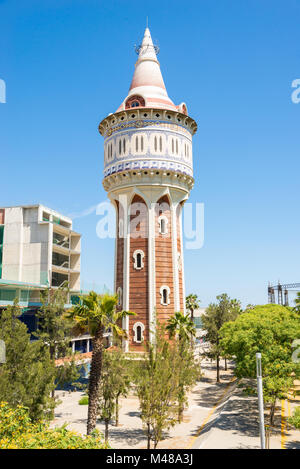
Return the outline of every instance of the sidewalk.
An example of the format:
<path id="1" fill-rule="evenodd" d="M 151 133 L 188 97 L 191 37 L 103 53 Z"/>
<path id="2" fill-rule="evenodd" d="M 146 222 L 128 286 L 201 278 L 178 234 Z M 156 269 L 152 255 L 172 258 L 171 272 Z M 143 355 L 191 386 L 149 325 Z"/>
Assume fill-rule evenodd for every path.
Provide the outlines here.
<path id="1" fill-rule="evenodd" d="M 194 388 L 188 397 L 189 407 L 184 413 L 183 422 L 170 429 L 164 436 L 164 440 L 159 443 L 158 449 L 236 449 L 243 448 L 256 449 L 260 447 L 258 420 L 257 396 L 246 396 L 233 377 L 233 370 L 229 367 L 228 371 L 221 370 L 221 383 L 216 383 L 216 373 L 214 364 L 205 359 L 202 363 L 203 378 Z M 120 426 L 109 425 L 109 440 L 112 448 L 119 449 L 137 449 L 146 448 L 146 439 L 140 416 L 138 399 L 134 396 L 121 400 L 120 421 Z M 53 426 L 69 423 L 68 428 L 86 434 L 87 406 L 79 406 L 78 402 L 83 393 L 79 392 L 66 393 L 58 392 L 58 396 L 63 402 L 56 408 Z M 287 413 L 287 405 L 281 420 L 281 408 L 279 404 L 276 415 L 276 429 L 271 436 L 271 448 L 281 448 L 283 443 L 285 448 L 299 448 L 300 431 L 287 431 L 286 421 Z M 104 424 L 98 421 L 97 427 L 103 434 L 104 430 Z M 289 407 L 290 412 L 296 403 L 292 403 Z M 283 420 L 285 426 L 280 426 Z"/>

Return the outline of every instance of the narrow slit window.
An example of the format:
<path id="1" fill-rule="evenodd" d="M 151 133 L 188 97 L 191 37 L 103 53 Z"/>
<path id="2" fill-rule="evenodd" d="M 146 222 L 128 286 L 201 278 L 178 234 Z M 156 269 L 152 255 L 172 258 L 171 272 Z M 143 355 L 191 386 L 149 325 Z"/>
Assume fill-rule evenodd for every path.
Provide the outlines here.
<path id="1" fill-rule="evenodd" d="M 167 290 L 168 289 L 163 289 L 163 303 L 166 304 L 167 304 L 168 295 Z"/>

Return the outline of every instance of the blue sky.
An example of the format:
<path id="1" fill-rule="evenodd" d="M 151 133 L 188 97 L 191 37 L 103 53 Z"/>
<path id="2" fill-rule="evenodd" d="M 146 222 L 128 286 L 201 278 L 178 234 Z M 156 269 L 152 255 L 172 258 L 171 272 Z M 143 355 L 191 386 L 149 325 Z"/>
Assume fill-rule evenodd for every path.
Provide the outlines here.
<path id="1" fill-rule="evenodd" d="M 80 212 L 106 199 L 101 182 L 103 166 L 103 141 L 97 130 L 100 120 L 118 107 L 127 94 L 136 58 L 133 45 L 141 41 L 148 15 L 152 37 L 158 41 L 160 48 L 159 59 L 169 95 L 175 103 L 186 102 L 191 115 L 198 123 L 198 132 L 194 139 L 194 172 L 196 183 L 190 201 L 205 203 L 205 242 L 202 250 L 185 252 L 186 284 L 187 292 L 197 292 L 204 307 L 223 291 L 248 303 L 266 303 L 267 281 L 300 282 L 299 222 L 299 132 L 300 106 L 291 102 L 291 82 L 300 77 L 300 2 L 296 0 L 192 0 L 188 2 L 156 0 L 150 2 L 86 0 L 0 0 L 0 76 L 7 84 L 7 104 L 0 104 L 1 205 L 26 204 L 40 202 L 65 214 Z M 74 228 L 82 233 L 82 277 L 85 285 L 113 285 L 114 241 L 97 239 L 95 227 L 100 217 L 94 213 L 74 220 Z"/>

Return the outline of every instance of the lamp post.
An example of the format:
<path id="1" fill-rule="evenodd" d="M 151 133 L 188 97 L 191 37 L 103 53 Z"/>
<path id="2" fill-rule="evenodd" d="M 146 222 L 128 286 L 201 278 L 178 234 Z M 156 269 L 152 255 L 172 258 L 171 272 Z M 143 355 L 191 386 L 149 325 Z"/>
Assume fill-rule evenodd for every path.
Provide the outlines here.
<path id="1" fill-rule="evenodd" d="M 258 398 L 259 416 L 260 438 L 261 445 L 261 449 L 265 449 L 265 436 L 264 415 L 263 395 L 262 380 L 262 374 L 261 357 L 261 353 L 256 353 L 256 360 L 257 382 Z"/>

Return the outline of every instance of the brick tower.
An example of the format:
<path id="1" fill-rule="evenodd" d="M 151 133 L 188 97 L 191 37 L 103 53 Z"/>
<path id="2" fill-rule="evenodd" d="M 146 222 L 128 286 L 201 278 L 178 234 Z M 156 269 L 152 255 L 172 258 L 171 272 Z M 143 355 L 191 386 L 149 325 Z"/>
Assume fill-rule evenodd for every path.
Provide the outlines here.
<path id="1" fill-rule="evenodd" d="M 149 29 L 146 28 L 142 44 L 137 48 L 138 58 L 128 95 L 115 113 L 111 114 L 100 123 L 99 130 L 104 139 L 104 174 L 103 185 L 116 209 L 117 229 L 115 251 L 115 287 L 119 300 L 118 308 L 135 312 L 136 316 L 127 318 L 123 325 L 129 336 L 124 345 L 126 351 L 144 351 L 143 342 L 153 340 L 153 330 L 152 326 L 154 319 L 165 320 L 175 312 L 185 310 L 185 295 L 181 211 L 193 185 L 192 148 L 192 137 L 197 129 L 197 123 L 188 115 L 187 106 L 183 103 L 177 106 L 172 102 L 167 93 L 157 58 L 158 48 L 153 45 Z"/>

